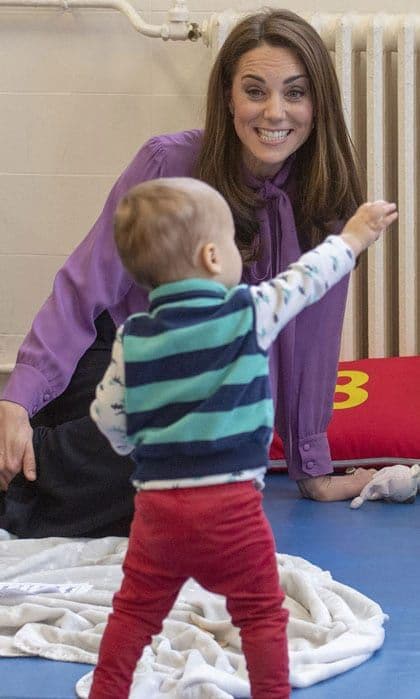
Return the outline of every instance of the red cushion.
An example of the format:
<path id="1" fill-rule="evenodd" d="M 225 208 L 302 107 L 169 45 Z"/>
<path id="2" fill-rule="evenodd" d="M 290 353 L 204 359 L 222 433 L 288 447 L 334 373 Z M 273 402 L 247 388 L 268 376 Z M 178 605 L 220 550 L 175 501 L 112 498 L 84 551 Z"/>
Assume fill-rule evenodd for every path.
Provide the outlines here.
<path id="1" fill-rule="evenodd" d="M 370 359 L 340 362 L 334 404 L 333 417 L 328 429 L 328 434 L 333 464 L 336 469 L 341 469 L 351 465 L 371 467 L 401 463 L 409 465 L 420 460 L 420 356 L 413 357 Z M 280 437 L 275 433 L 270 453 L 271 468 L 277 470 L 285 470 L 283 446 Z"/>

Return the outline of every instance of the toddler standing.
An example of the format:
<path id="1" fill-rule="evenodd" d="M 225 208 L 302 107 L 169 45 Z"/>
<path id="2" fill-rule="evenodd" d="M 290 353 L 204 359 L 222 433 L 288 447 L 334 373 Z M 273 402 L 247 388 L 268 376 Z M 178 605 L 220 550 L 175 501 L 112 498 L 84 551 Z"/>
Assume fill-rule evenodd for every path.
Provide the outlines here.
<path id="1" fill-rule="evenodd" d="M 255 286 L 241 285 L 242 261 L 236 245 L 233 220 L 228 205 L 219 193 L 204 183 L 188 178 L 151 180 L 130 190 L 118 206 L 115 219 L 115 241 L 123 264 L 137 283 L 150 289 L 150 311 L 132 315 L 117 331 L 110 364 L 92 402 L 91 416 L 119 454 L 132 454 L 135 510 L 123 571 L 124 577 L 103 637 L 89 699 L 123 699 L 128 696 L 135 666 L 151 636 L 158 633 L 184 582 L 191 576 L 208 590 L 226 596 L 228 611 L 240 631 L 253 699 L 284 699 L 290 696 L 286 629 L 288 614 L 282 607 L 284 595 L 280 587 L 272 531 L 263 511 L 261 490 L 273 428 L 273 409 L 268 376 L 268 351 L 280 330 L 305 307 L 317 301 L 354 266 L 355 259 L 397 216 L 395 205 L 382 202 L 362 205 L 338 236 L 331 236 L 275 278 Z"/>

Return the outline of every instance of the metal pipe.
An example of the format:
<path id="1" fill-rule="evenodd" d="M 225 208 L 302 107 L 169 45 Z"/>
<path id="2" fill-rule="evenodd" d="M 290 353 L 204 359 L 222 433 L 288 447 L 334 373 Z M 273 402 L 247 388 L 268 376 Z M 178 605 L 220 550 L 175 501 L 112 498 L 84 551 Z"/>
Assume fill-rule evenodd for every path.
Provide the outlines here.
<path id="1" fill-rule="evenodd" d="M 161 25 L 147 24 L 127 0 L 0 0 L 0 7 L 19 7 L 26 8 L 30 7 L 41 8 L 57 7 L 65 10 L 78 8 L 116 9 L 126 16 L 136 31 L 147 36 L 161 38 L 165 40 L 188 40 L 195 41 L 202 35 L 197 24 L 188 21 L 189 15 L 185 2 L 181 0 L 174 0 L 173 7 L 168 11 L 169 21 Z"/>

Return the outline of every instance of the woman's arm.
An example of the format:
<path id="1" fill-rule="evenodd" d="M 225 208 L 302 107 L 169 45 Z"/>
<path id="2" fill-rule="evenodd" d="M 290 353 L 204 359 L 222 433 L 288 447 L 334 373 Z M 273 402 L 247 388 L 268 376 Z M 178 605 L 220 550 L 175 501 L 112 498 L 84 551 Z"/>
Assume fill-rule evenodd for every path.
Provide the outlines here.
<path id="1" fill-rule="evenodd" d="M 114 186 L 100 216 L 88 235 L 70 256 L 56 276 L 51 294 L 35 317 L 31 329 L 25 338 L 18 353 L 16 366 L 4 390 L 0 404 L 0 487 L 4 489 L 26 462 L 25 475 L 35 478 L 29 418 L 57 396 L 66 388 L 80 358 L 93 341 L 96 334 L 94 323 L 97 316 L 105 309 L 112 307 L 125 296 L 133 283 L 124 270 L 117 255 L 113 238 L 113 216 L 117 203 L 130 187 L 139 182 L 165 174 L 165 154 L 158 139 L 152 139 L 142 148 Z"/>
<path id="2" fill-rule="evenodd" d="M 103 310 L 114 306 L 125 296 L 133 283 L 125 271 L 118 257 L 113 238 L 113 217 L 117 203 L 130 187 L 139 182 L 159 176 L 162 170 L 163 156 L 152 139 L 143 147 L 115 184 L 98 219 L 87 236 L 68 258 L 55 277 L 52 292 L 35 317 L 31 328 L 19 349 L 16 366 L 1 397 L 24 406 L 30 417 L 66 389 L 79 359 L 94 340 L 96 335 L 94 323 L 96 318 Z"/>
<path id="3" fill-rule="evenodd" d="M 371 469 L 357 468 L 353 473 L 340 476 L 329 475 L 303 479 L 298 481 L 298 486 L 302 496 L 306 498 L 325 502 L 352 499 L 360 494 L 361 490 L 369 483 L 377 472 L 375 469 Z"/>

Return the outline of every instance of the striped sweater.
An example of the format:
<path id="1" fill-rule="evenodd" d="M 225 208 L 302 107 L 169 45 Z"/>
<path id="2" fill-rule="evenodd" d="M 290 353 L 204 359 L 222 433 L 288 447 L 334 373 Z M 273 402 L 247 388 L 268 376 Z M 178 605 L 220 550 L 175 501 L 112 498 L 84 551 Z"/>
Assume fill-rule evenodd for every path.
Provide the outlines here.
<path id="1" fill-rule="evenodd" d="M 168 487 L 190 478 L 197 485 L 207 483 L 210 476 L 217 483 L 266 466 L 273 425 L 273 410 L 268 378 L 268 349 L 285 324 L 304 308 L 322 297 L 330 287 L 350 271 L 354 263 L 353 254 L 339 236 L 330 236 L 327 240 L 274 279 L 255 286 L 240 285 L 229 290 L 216 282 L 202 279 L 190 279 L 163 285 L 151 292 L 149 313 L 133 314 L 118 331 L 110 366 L 98 388 L 91 410 L 91 416 L 119 453 L 132 453 L 135 464 L 133 478 L 138 484 L 150 482 L 168 483 Z"/>

